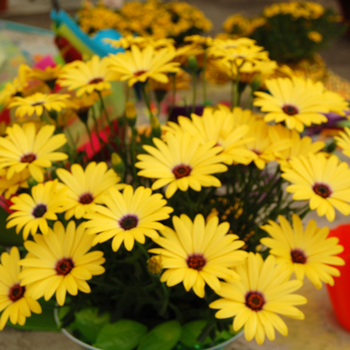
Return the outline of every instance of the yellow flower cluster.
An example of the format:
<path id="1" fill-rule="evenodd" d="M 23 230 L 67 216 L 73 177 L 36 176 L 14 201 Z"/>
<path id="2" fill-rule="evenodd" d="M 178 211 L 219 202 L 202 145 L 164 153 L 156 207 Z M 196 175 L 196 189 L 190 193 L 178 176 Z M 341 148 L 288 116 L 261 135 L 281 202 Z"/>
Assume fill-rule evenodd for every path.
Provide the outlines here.
<path id="1" fill-rule="evenodd" d="M 87 3 L 78 13 L 79 24 L 82 30 L 90 34 L 102 29 L 113 28 L 125 35 L 130 35 L 137 34 L 143 36 L 151 35 L 158 39 L 169 37 L 183 39 L 189 32 L 201 33 L 211 30 L 211 23 L 203 14 L 199 9 L 185 2 L 171 2 L 163 4 L 160 0 L 149 0 L 145 2 L 134 1 L 125 3 L 121 9 L 117 12 L 113 11 L 105 6 L 101 3 L 94 7 L 91 3 Z"/>
<path id="2" fill-rule="evenodd" d="M 280 14 L 289 14 L 296 18 L 303 17 L 310 20 L 316 19 L 322 16 L 324 12 L 324 7 L 320 4 L 315 2 L 305 1 L 290 1 L 292 2 L 275 3 L 269 6 L 265 7 L 264 12 L 263 10 L 263 15 L 267 17 L 273 17 Z"/>
<path id="3" fill-rule="evenodd" d="M 263 211 L 274 210 L 274 220 L 279 212 L 295 213 L 287 205 L 288 199 L 306 202 L 304 214 L 311 209 L 333 222 L 336 210 L 345 215 L 350 215 L 350 170 L 346 162 L 323 151 L 326 143 L 301 135 L 306 126 L 319 125 L 326 121 L 325 113 L 335 112 L 343 115 L 349 104 L 341 96 L 325 89 L 324 84 L 292 74 L 282 78 L 270 77 L 278 65 L 250 38 L 214 39 L 194 35 L 186 38 L 184 47 L 176 48 L 172 40 L 152 37 L 127 37 L 111 42 L 113 46 L 125 48 L 125 52 L 102 58 L 94 56 L 85 62 L 79 61 L 40 72 L 22 65 L 18 77 L 1 92 L 1 100 L 19 120 L 8 127 L 0 138 L 0 192 L 12 201 L 7 225 L 23 235 L 26 255 L 20 257 L 16 247 L 0 256 L 0 330 L 8 320 L 23 325 L 27 316 L 42 312 L 37 299 L 55 297 L 59 305 L 64 305 L 68 295 L 75 296 L 91 292 L 96 287 L 94 276 L 101 276 L 103 288 L 119 298 L 117 285 L 131 293 L 136 287 L 124 288 L 133 274 L 123 267 L 124 282 L 115 277 L 120 262 L 145 273 L 147 288 L 162 288 L 157 295 L 157 304 L 165 291 L 167 307 L 171 293 L 167 290 L 175 286 L 201 298 L 210 293 L 210 299 L 220 296 L 207 307 L 218 310 L 215 316 L 220 319 L 234 319 L 232 325 L 235 332 L 244 327 L 246 340 L 256 339 L 259 344 L 275 338 L 275 328 L 285 336 L 288 328 L 278 314 L 303 320 L 304 315 L 297 307 L 307 300 L 294 292 L 299 289 L 305 276 L 319 289 L 323 283 L 333 284 L 339 273 L 335 266 L 345 263 L 337 255 L 343 250 L 336 240 L 327 238 L 328 228 L 320 229 L 313 220 L 304 229 L 299 215 L 292 215 L 292 226 L 284 216 L 278 216 L 278 222 L 264 216 Z M 202 70 L 203 86 L 209 69 L 216 74 L 224 74 L 230 83 L 231 107 L 221 105 L 205 107 L 202 114 L 195 113 L 197 79 L 200 66 Z M 187 89 L 193 85 L 193 99 L 187 116 L 179 116 L 176 121 L 160 125 L 159 113 L 153 106 L 154 99 L 160 105 L 167 93 L 172 93 L 171 109 L 176 103 L 176 89 Z M 125 113 L 115 121 L 110 119 L 103 96 L 112 89 L 112 81 L 125 82 Z M 73 110 L 88 134 L 92 155 L 77 149 L 74 138 L 69 140 L 70 124 L 63 115 Z M 144 132 L 138 130 L 137 110 L 130 95 L 134 84 L 140 89 L 150 116 L 150 128 Z M 247 252 L 258 244 L 254 229 L 262 229 L 267 234 L 260 242 L 271 251 L 265 261 L 258 252 Z M 345 155 L 350 155 L 350 129 L 335 138 Z M 241 85 L 251 85 L 251 109 L 241 108 Z M 175 11 L 187 12 L 187 5 L 173 3 Z M 32 81 L 38 82 L 43 92 L 28 89 Z M 105 146 L 109 153 L 95 149 L 96 144 Z M 259 91 L 263 79 L 267 92 Z M 133 4 L 124 8 L 131 15 Z M 272 194 L 278 202 L 267 202 Z M 259 112 L 252 112 L 253 106 L 261 108 Z M 53 93 L 57 82 L 61 89 Z M 155 6 L 156 2 L 148 2 L 146 6 Z"/>

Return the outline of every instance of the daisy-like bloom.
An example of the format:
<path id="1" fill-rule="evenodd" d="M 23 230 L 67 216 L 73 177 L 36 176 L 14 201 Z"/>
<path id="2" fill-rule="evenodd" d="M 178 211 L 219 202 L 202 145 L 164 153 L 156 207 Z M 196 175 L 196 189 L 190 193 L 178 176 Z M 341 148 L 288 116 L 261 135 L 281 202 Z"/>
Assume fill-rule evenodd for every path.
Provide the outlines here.
<path id="1" fill-rule="evenodd" d="M 193 287 L 194 294 L 202 298 L 205 296 L 205 286 L 206 284 L 215 291 L 220 290 L 220 279 L 231 280 L 237 282 L 241 279 L 231 268 L 243 263 L 247 256 L 247 252 L 237 250 L 244 245 L 244 242 L 239 240 L 237 235 L 228 233 L 230 227 L 229 223 L 225 222 L 220 224 L 217 217 L 213 217 L 206 223 L 204 218 L 200 213 L 196 216 L 193 222 L 187 215 L 183 214 L 180 217 L 174 216 L 173 221 L 174 230 L 168 227 L 164 228 L 161 232 L 161 236 L 155 242 L 162 248 L 154 248 L 149 251 L 161 257 L 162 268 L 166 270 L 161 277 L 161 282 L 166 282 L 169 287 L 176 285 L 182 282 L 187 292 Z"/>
<path id="2" fill-rule="evenodd" d="M 231 165 L 233 162 L 238 163 L 247 164 L 257 157 L 256 153 L 249 150 L 245 147 L 245 144 L 253 139 L 247 139 L 246 136 L 249 130 L 249 125 L 244 125 L 236 126 L 235 119 L 235 114 L 243 112 L 238 106 L 233 112 L 225 108 L 220 108 L 215 110 L 210 107 L 204 108 L 203 116 L 197 116 L 196 114 L 192 114 L 190 119 L 186 117 L 178 117 L 179 129 L 178 124 L 170 122 L 168 123 L 170 127 L 164 127 L 164 129 L 169 131 L 182 130 L 189 132 L 193 136 L 199 135 L 202 145 L 210 141 L 215 141 L 216 145 L 223 147 L 221 155 L 226 156 L 225 163 Z"/>
<path id="3" fill-rule="evenodd" d="M 271 126 L 267 124 L 262 120 L 253 119 L 249 124 L 249 131 L 246 136 L 251 138 L 252 140 L 246 143 L 246 147 L 253 152 L 258 156 L 253 160 L 256 166 L 260 169 L 264 169 L 266 163 L 276 160 L 276 154 L 282 152 L 291 147 L 291 140 L 287 139 L 274 140 L 269 136 L 270 132 Z"/>
<path id="4" fill-rule="evenodd" d="M 147 37 L 141 36 L 135 36 L 129 35 L 125 37 L 122 37 L 118 40 L 109 39 L 105 39 L 104 41 L 110 44 L 112 47 L 117 48 L 129 49 L 134 45 L 138 46 L 141 49 L 149 45 L 153 46 L 154 48 L 158 48 L 170 46 L 175 44 L 175 41 L 173 39 L 169 38 L 156 39 L 156 38 L 151 36 Z"/>
<path id="5" fill-rule="evenodd" d="M 24 193 L 11 199 L 14 204 L 9 208 L 14 211 L 8 218 L 8 222 L 5 228 L 10 228 L 16 226 L 16 233 L 18 234 L 23 227 L 23 239 L 26 240 L 31 232 L 32 236 L 38 233 L 38 228 L 42 234 L 47 234 L 49 229 L 47 220 L 58 220 L 57 213 L 62 213 L 62 207 L 66 200 L 65 188 L 56 180 L 39 184 L 33 187 L 31 191 L 31 195 Z"/>
<path id="6" fill-rule="evenodd" d="M 86 281 L 91 279 L 95 275 L 102 275 L 106 270 L 101 266 L 105 261 L 102 251 L 97 251 L 89 252 L 92 246 L 92 241 L 94 237 L 85 233 L 85 229 L 82 224 L 77 227 L 74 221 L 69 222 L 66 229 L 60 221 L 56 221 L 52 229 L 49 229 L 49 233 L 44 236 L 39 234 L 34 236 L 34 241 L 26 241 L 24 245 L 29 254 L 18 263 L 26 268 L 18 275 L 21 280 L 20 286 L 27 288 L 29 295 L 36 299 L 43 297 L 48 301 L 56 292 L 56 298 L 57 302 L 60 306 L 64 305 L 67 292 L 72 295 L 77 295 L 78 290 L 87 293 L 91 292 L 90 287 Z"/>
<path id="7" fill-rule="evenodd" d="M 4 104 L 4 106 L 6 106 L 11 102 L 13 97 L 18 96 L 20 96 L 23 91 L 27 85 L 28 84 L 27 79 L 27 75 L 31 68 L 24 64 L 21 64 L 18 71 L 18 76 L 14 78 L 12 82 L 10 82 L 6 83 L 4 88 L 1 90 L 0 95 L 0 104 Z"/>
<path id="8" fill-rule="evenodd" d="M 221 182 L 211 174 L 219 173 L 227 171 L 227 167 L 221 162 L 225 161 L 226 157 L 218 154 L 222 151 L 222 147 L 215 146 L 215 141 L 208 142 L 202 146 L 199 136 L 193 137 L 187 132 L 179 132 L 175 134 L 171 133 L 167 133 L 166 138 L 167 143 L 154 137 L 153 141 L 156 147 L 145 145 L 142 147 L 150 154 L 141 154 L 136 157 L 141 161 L 134 164 L 139 168 L 144 170 L 139 171 L 138 175 L 150 178 L 158 179 L 151 185 L 153 190 L 161 188 L 168 185 L 165 194 L 168 199 L 176 192 L 178 188 L 182 191 L 187 191 L 189 187 L 196 191 L 201 191 L 201 187 L 221 187 Z"/>
<path id="9" fill-rule="evenodd" d="M 350 129 L 346 127 L 345 126 L 344 131 L 338 133 L 340 134 L 334 137 L 334 138 L 336 141 L 338 146 L 342 149 L 342 153 L 348 157 L 350 157 Z"/>
<path id="10" fill-rule="evenodd" d="M 335 216 L 335 208 L 345 215 L 349 215 L 350 211 L 350 170 L 347 162 L 340 162 L 337 156 L 332 155 L 328 158 L 325 154 L 321 153 L 315 155 L 311 154 L 307 157 L 301 156 L 293 158 L 289 163 L 289 167 L 282 169 L 282 177 L 292 183 L 286 189 L 287 192 L 293 193 L 293 200 L 309 200 L 309 205 L 311 210 L 317 210 L 318 216 L 326 216 L 327 220 L 333 223 Z"/>
<path id="11" fill-rule="evenodd" d="M 322 150 L 325 146 L 325 143 L 323 141 L 319 141 L 313 142 L 311 138 L 308 136 L 301 137 L 299 133 L 295 130 L 290 130 L 286 128 L 280 124 L 272 126 L 269 130 L 269 135 L 273 142 L 277 142 L 284 139 L 289 140 L 292 142 L 290 147 L 284 150 L 277 152 L 276 153 L 277 160 L 281 167 L 285 167 L 289 165 L 289 161 L 292 157 L 301 156 L 299 155 L 307 156 L 310 154 L 315 154 Z"/>
<path id="12" fill-rule="evenodd" d="M 320 85 L 314 82 L 310 79 L 306 79 L 294 76 L 290 79 L 286 78 L 269 79 L 265 81 L 266 86 L 270 93 L 260 92 L 255 92 L 256 97 L 253 104 L 260 107 L 263 112 L 268 112 L 265 116 L 265 122 L 275 121 L 276 123 L 285 122 L 288 129 L 295 129 L 299 132 L 304 131 L 304 125 L 309 126 L 312 124 L 320 124 L 327 122 L 327 118 L 321 113 L 329 113 L 329 107 L 324 102 L 324 98 L 322 89 L 320 89 Z"/>
<path id="13" fill-rule="evenodd" d="M 30 174 L 28 170 L 29 169 L 24 169 L 22 172 L 18 173 L 14 173 L 12 177 L 8 180 L 6 175 L 7 171 L 4 169 L 0 169 L 0 195 L 4 195 L 5 198 L 8 199 L 13 195 L 21 188 L 28 188 L 28 179 L 30 178 Z"/>
<path id="14" fill-rule="evenodd" d="M 223 298 L 212 302 L 209 306 L 214 309 L 219 309 L 215 316 L 220 319 L 222 319 L 234 317 L 233 324 L 233 328 L 236 332 L 244 326 L 245 340 L 250 341 L 255 337 L 258 344 L 263 344 L 266 335 L 269 340 L 273 341 L 275 338 L 275 328 L 284 336 L 288 336 L 288 330 L 286 324 L 278 314 L 297 319 L 304 319 L 304 314 L 293 305 L 301 305 L 306 303 L 306 299 L 302 295 L 291 294 L 302 286 L 302 282 L 298 280 L 289 281 L 289 272 L 282 269 L 280 265 L 275 265 L 275 257 L 271 255 L 264 261 L 260 254 L 255 254 L 250 252 L 245 264 L 236 267 L 236 271 L 241 278 L 241 282 L 235 283 L 221 283 L 221 287 L 216 293 Z"/>
<path id="15" fill-rule="evenodd" d="M 46 70 L 43 70 L 38 68 L 34 68 L 27 74 L 27 78 L 41 81 L 45 83 L 52 89 L 54 89 L 55 83 L 60 74 L 62 69 L 62 65 L 56 65 L 54 66 L 49 66 L 44 69 Z"/>
<path id="16" fill-rule="evenodd" d="M 91 234 L 100 233 L 94 239 L 93 244 L 101 243 L 113 238 L 112 243 L 112 250 L 117 251 L 123 242 L 125 247 L 128 251 L 132 251 L 135 240 L 141 244 L 145 244 L 145 236 L 155 239 L 159 237 L 156 230 L 160 230 L 164 228 L 162 224 L 158 222 L 169 218 L 169 214 L 174 210 L 170 207 L 166 206 L 167 203 L 161 194 L 153 194 L 151 189 L 142 187 L 138 187 L 134 192 L 132 186 L 129 185 L 125 187 L 122 195 L 116 188 L 111 188 L 107 195 L 105 195 L 101 201 L 106 207 L 99 205 L 94 206 L 93 211 L 87 213 L 84 217 L 91 220 L 85 222 L 85 227 L 88 227 L 87 234 Z"/>
<path id="17" fill-rule="evenodd" d="M 70 95 L 66 94 L 44 94 L 39 92 L 27 97 L 14 97 L 12 101 L 9 105 L 9 108 L 17 107 L 15 111 L 16 117 L 20 118 L 29 117 L 35 115 L 39 117 L 46 111 L 55 111 L 59 112 L 63 109 L 67 107 Z"/>
<path id="18" fill-rule="evenodd" d="M 58 84 L 63 87 L 67 87 L 68 91 L 76 90 L 76 96 L 80 97 L 85 94 L 90 94 L 95 91 L 100 92 L 111 89 L 111 85 L 110 81 L 116 80 L 116 76 L 108 67 L 110 61 L 106 58 L 101 59 L 95 55 L 88 62 L 76 61 L 64 67 L 62 72 L 59 77 Z"/>
<path id="19" fill-rule="evenodd" d="M 109 69 L 119 75 L 119 79 L 123 81 L 127 80 L 129 86 L 133 86 L 136 82 L 146 82 L 148 78 L 155 80 L 161 83 L 167 83 L 169 79 L 168 78 L 167 73 L 175 73 L 179 71 L 179 63 L 171 61 L 174 59 L 176 52 L 174 47 L 170 46 L 157 51 L 150 45 L 141 50 L 136 46 L 132 44 L 131 50 L 124 53 L 120 53 L 116 55 L 110 55 L 109 60 L 110 64 Z"/>
<path id="20" fill-rule="evenodd" d="M 319 228 L 314 220 L 310 220 L 304 231 L 302 222 L 298 215 L 293 214 L 293 228 L 283 216 L 278 216 L 279 224 L 270 220 L 267 225 L 261 226 L 262 229 L 269 233 L 270 237 L 262 238 L 260 242 L 272 250 L 269 252 L 276 257 L 276 263 L 282 265 L 284 270 L 288 270 L 291 275 L 294 272 L 297 279 L 303 281 L 305 275 L 314 285 L 317 289 L 321 289 L 322 281 L 333 286 L 334 282 L 333 276 L 339 276 L 340 272 L 334 266 L 341 266 L 345 264 L 344 260 L 337 256 L 335 256 L 344 250 L 342 246 L 337 244 L 339 240 L 335 237 L 327 238 L 329 231 L 329 227 Z"/>
<path id="21" fill-rule="evenodd" d="M 52 165 L 51 161 L 60 161 L 69 158 L 66 154 L 59 152 L 53 152 L 65 144 L 67 140 L 64 134 L 60 134 L 54 135 L 55 127 L 51 125 L 45 125 L 36 133 L 35 123 L 29 122 L 20 127 L 17 123 L 6 129 L 8 137 L 0 137 L 0 169 L 7 169 L 6 179 L 10 179 L 16 173 L 21 173 L 24 169 L 28 169 L 32 177 L 39 182 L 43 182 L 44 178 L 43 174 L 44 168 L 48 168 Z"/>
<path id="22" fill-rule="evenodd" d="M 0 319 L 0 330 L 3 330 L 9 318 L 12 324 L 24 325 L 27 317 L 30 317 L 32 312 L 39 314 L 42 312 L 41 306 L 38 302 L 28 295 L 28 293 L 25 287 L 20 285 L 20 280 L 18 276 L 22 270 L 18 264 L 20 260 L 19 252 L 17 247 L 12 247 L 9 253 L 5 252 L 1 254 L 0 275 L 0 312 L 2 311 Z"/>
<path id="23" fill-rule="evenodd" d="M 117 186 L 117 190 L 125 186 L 117 183 L 121 180 L 116 174 L 113 169 L 108 169 L 107 163 L 101 162 L 100 163 L 90 162 L 84 171 L 80 164 L 73 164 L 71 167 L 71 172 L 61 168 L 57 169 L 57 175 L 62 182 L 67 186 L 67 190 L 66 194 L 67 198 L 65 205 L 63 207 L 65 212 L 65 219 L 68 220 L 74 215 L 76 219 L 81 219 L 85 213 L 91 210 L 95 204 L 100 202 L 101 196 L 109 191 L 112 187 Z"/>

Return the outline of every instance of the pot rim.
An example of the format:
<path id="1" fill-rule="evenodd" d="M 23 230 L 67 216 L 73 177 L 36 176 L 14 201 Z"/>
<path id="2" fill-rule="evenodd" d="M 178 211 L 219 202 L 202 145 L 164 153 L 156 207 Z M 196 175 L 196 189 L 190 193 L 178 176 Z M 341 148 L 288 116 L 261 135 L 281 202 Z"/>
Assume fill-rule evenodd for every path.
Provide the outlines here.
<path id="1" fill-rule="evenodd" d="M 77 338 L 72 335 L 69 331 L 64 328 L 61 328 L 62 333 L 63 333 L 71 340 L 84 348 L 88 349 L 89 350 L 104 350 L 91 345 L 83 342 Z M 244 332 L 242 329 L 241 331 L 236 334 L 231 338 L 224 342 L 209 348 L 203 349 L 204 350 L 215 350 L 220 349 L 224 347 L 232 342 L 241 336 Z M 60 323 L 58 316 L 58 307 L 54 308 L 54 318 L 57 325 L 58 327 Z"/>

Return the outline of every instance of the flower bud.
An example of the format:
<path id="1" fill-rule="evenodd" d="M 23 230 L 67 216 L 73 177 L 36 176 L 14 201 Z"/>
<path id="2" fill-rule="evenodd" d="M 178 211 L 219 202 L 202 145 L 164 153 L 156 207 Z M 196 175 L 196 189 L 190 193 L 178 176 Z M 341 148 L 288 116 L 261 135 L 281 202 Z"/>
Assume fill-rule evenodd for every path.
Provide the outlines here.
<path id="1" fill-rule="evenodd" d="M 148 271 L 152 274 L 156 275 L 161 273 L 162 271 L 162 265 L 161 260 L 162 260 L 160 255 L 158 256 L 154 256 L 147 260 L 147 263 Z"/>
<path id="2" fill-rule="evenodd" d="M 159 121 L 157 117 L 153 115 L 151 117 L 151 121 L 152 135 L 153 137 L 157 137 L 160 138 L 161 134 L 161 129 Z"/>
<path id="3" fill-rule="evenodd" d="M 135 105 L 132 101 L 127 101 L 125 107 L 125 113 L 127 120 L 128 124 L 130 127 L 134 127 L 136 123 L 137 114 L 136 110 Z"/>
<path id="4" fill-rule="evenodd" d="M 194 55 L 190 55 L 188 58 L 188 63 L 189 69 L 193 72 L 197 72 L 198 68 L 198 63 L 196 57 Z"/>
<path id="5" fill-rule="evenodd" d="M 124 175 L 125 170 L 125 166 L 123 161 L 120 156 L 116 153 L 112 153 L 111 157 L 111 161 L 113 170 L 117 173 L 118 176 L 123 177 Z"/>

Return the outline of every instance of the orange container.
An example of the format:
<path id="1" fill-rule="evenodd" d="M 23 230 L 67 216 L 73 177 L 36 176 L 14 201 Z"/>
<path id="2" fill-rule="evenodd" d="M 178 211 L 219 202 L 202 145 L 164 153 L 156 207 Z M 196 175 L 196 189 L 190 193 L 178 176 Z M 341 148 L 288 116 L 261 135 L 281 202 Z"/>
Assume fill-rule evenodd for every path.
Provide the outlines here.
<path id="1" fill-rule="evenodd" d="M 349 300 L 350 294 L 350 224 L 345 224 L 337 227 L 337 228 L 330 230 L 329 237 L 339 237 L 339 243 L 344 247 L 344 251 L 338 255 L 340 257 L 345 260 L 345 266 L 337 266 L 342 276 L 335 277 L 335 283 L 333 287 L 327 285 L 328 290 L 332 305 L 337 319 L 340 324 L 346 329 L 350 332 L 350 304 Z"/>
<path id="2" fill-rule="evenodd" d="M 8 0 L 0 0 L 0 12 L 3 12 L 7 10 L 8 8 Z"/>

